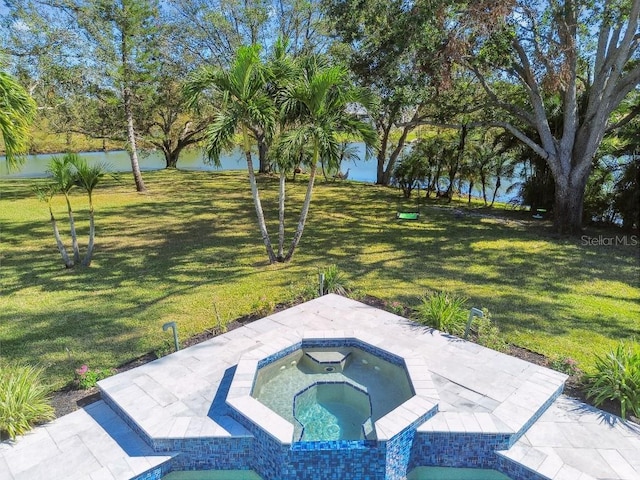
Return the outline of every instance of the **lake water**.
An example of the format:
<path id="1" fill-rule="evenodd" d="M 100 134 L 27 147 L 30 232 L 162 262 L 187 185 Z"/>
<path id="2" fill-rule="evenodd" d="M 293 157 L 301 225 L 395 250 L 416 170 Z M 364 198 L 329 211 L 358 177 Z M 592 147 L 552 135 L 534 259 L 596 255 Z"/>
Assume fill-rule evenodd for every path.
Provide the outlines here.
<path id="1" fill-rule="evenodd" d="M 221 169 L 205 163 L 205 157 L 200 150 L 183 151 L 178 162 L 178 169 L 185 170 L 214 171 L 219 170 L 246 170 L 246 162 L 244 153 L 239 149 L 221 155 Z M 8 172 L 5 165 L 0 166 L 0 178 L 42 178 L 47 176 L 48 163 L 54 155 L 47 154 L 29 155 L 20 170 Z M 131 171 L 130 157 L 126 151 L 119 151 L 101 152 L 87 152 L 81 153 L 82 157 L 86 158 L 89 164 L 105 164 L 108 171 L 117 172 L 127 172 Z M 360 160 L 343 164 L 344 173 L 349 169 L 349 179 L 358 181 L 375 183 L 376 179 L 376 164 L 374 159 L 368 161 Z M 165 162 L 163 154 L 157 151 L 139 153 L 139 162 L 142 171 L 158 170 L 165 168 Z M 359 149 L 360 158 L 365 158 L 363 145 Z M 257 155 L 254 154 L 254 165 L 257 169 Z M 0 157 L 0 163 L 4 163 L 4 157 Z"/>
<path id="2" fill-rule="evenodd" d="M 183 151 L 178 162 L 178 168 L 182 170 L 214 171 L 219 170 L 246 170 L 246 163 L 244 153 L 238 148 L 221 156 L 221 168 L 205 163 L 205 157 L 201 150 L 195 149 Z M 0 157 L 0 179 L 17 178 L 42 178 L 47 176 L 48 163 L 54 155 L 48 154 L 27 156 L 25 161 L 20 170 L 8 172 L 4 161 L 4 157 Z M 365 151 L 364 144 L 357 144 L 359 160 L 352 162 L 343 162 L 342 171 L 349 174 L 349 180 L 371 183 L 375 183 L 377 167 L 375 158 L 365 160 Z M 107 170 L 113 172 L 131 172 L 131 167 L 129 155 L 126 151 L 101 152 L 87 152 L 81 153 L 82 157 L 86 158 L 89 164 L 104 164 Z M 159 170 L 165 168 L 165 160 L 161 152 L 153 151 L 151 152 L 140 152 L 139 157 L 141 171 Z M 509 180 L 503 179 L 496 200 L 505 202 L 510 200 L 514 195 L 508 195 L 504 193 L 511 183 Z M 254 154 L 254 167 L 257 168 L 257 155 Z M 481 195 L 480 189 L 474 189 L 474 195 Z M 492 194 L 492 189 L 488 194 Z"/>

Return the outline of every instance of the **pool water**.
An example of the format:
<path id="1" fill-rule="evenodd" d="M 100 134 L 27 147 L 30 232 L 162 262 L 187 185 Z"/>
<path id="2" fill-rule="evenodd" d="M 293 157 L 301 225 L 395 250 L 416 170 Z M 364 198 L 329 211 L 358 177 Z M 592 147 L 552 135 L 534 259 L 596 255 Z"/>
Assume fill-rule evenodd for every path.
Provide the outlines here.
<path id="1" fill-rule="evenodd" d="M 417 467 L 407 475 L 407 480 L 511 480 L 509 477 L 495 470 L 483 469 L 460 468 L 440 467 Z"/>
<path id="2" fill-rule="evenodd" d="M 365 436 L 364 424 L 371 418 L 371 403 L 367 393 L 353 385 L 345 382 L 332 382 L 328 383 L 320 382 L 312 385 L 301 392 L 295 395 L 293 409 L 296 422 L 294 434 L 294 438 L 301 441 L 364 440 Z"/>
<path id="3" fill-rule="evenodd" d="M 336 402 L 331 403 L 315 404 L 304 411 L 304 414 L 298 417 L 300 421 L 304 426 L 304 433 L 301 438 L 302 441 L 339 440 L 358 440 L 362 438 L 362 422 L 352 421 L 359 415 L 355 408 Z"/>

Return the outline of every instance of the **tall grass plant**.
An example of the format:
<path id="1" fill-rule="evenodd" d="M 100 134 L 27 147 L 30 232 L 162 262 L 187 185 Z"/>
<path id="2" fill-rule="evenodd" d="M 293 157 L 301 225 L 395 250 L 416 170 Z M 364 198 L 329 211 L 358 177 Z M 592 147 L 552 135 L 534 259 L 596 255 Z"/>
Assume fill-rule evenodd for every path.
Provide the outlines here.
<path id="1" fill-rule="evenodd" d="M 54 415 L 54 411 L 48 400 L 49 388 L 42 383 L 43 369 L 31 366 L 22 366 L 10 364 L 2 366 L 0 370 L 0 436 L 5 435 L 12 439 L 29 431 L 35 424 L 52 419 Z"/>

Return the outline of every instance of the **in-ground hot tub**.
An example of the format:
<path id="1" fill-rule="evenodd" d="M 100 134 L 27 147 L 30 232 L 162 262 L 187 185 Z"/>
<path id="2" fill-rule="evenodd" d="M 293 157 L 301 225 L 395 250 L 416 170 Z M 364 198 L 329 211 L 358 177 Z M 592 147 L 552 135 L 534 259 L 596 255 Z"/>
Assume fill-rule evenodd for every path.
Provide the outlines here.
<path id="1" fill-rule="evenodd" d="M 407 358 L 379 348 L 358 338 L 304 338 L 286 347 L 279 346 L 271 351 L 252 352 L 240 358 L 227 397 L 227 404 L 232 407 L 233 417 L 258 436 L 265 434 L 282 445 L 315 443 L 325 445 L 329 442 L 338 449 L 350 442 L 357 442 L 370 448 L 376 442 L 384 449 L 387 441 L 423 422 L 438 410 L 433 398 L 434 389 L 422 356 Z"/>
<path id="2" fill-rule="evenodd" d="M 411 439 L 416 435 L 416 428 L 437 413 L 437 393 L 423 356 L 405 351 L 399 353 L 374 346 L 377 338 L 360 331 L 357 337 L 328 337 L 333 332 L 322 332 L 318 335 L 309 332 L 289 343 L 284 339 L 248 352 L 239 359 L 225 401 L 230 408 L 230 416 L 249 431 L 253 440 L 253 469 L 269 478 L 304 478 L 308 472 L 347 472 L 355 478 L 399 478 L 406 475 L 409 464 Z"/>
<path id="3" fill-rule="evenodd" d="M 294 426 L 293 441 L 372 440 L 376 438 L 375 422 L 415 395 L 403 359 L 387 352 L 382 353 L 371 347 L 366 350 L 355 344 L 348 347 L 338 344 L 334 347 L 317 347 L 308 341 L 307 346 L 298 348 L 276 360 L 264 364 L 258 368 L 250 395 Z"/>

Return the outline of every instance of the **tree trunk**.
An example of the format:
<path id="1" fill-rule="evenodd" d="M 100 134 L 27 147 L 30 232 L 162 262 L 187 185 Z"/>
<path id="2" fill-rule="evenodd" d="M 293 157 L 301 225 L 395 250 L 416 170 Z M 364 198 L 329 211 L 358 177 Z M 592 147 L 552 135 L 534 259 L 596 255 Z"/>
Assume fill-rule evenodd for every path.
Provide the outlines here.
<path id="1" fill-rule="evenodd" d="M 285 217 L 285 191 L 286 175 L 283 167 L 280 170 L 279 195 L 279 234 L 277 261 L 281 262 L 284 260 L 284 249 L 285 227 L 284 221 Z"/>
<path id="2" fill-rule="evenodd" d="M 144 184 L 138 161 L 137 149 L 131 102 L 131 93 L 128 87 L 124 87 L 123 91 L 125 112 L 127 123 L 127 134 L 129 146 L 129 152 L 134 179 L 136 186 L 136 190 L 141 193 L 146 192 L 146 188 Z"/>
<path id="3" fill-rule="evenodd" d="M 257 139 L 258 146 L 259 162 L 259 173 L 271 173 L 271 165 L 268 159 L 267 153 L 268 151 L 268 147 L 265 140 L 264 134 Z"/>
<path id="4" fill-rule="evenodd" d="M 449 181 L 449 184 L 446 191 L 445 195 L 448 199 L 448 201 L 451 201 L 453 196 L 455 179 L 457 174 L 458 168 L 457 158 L 456 163 L 452 165 L 449 169 L 448 177 Z"/>
<path id="5" fill-rule="evenodd" d="M 453 190 L 455 178 L 456 175 L 463 156 L 466 142 L 467 130 L 467 125 L 463 124 L 461 128 L 460 137 L 457 154 L 454 165 L 450 168 L 449 173 L 449 186 L 447 192 L 447 196 L 449 201 L 451 201 L 453 196 Z"/>
<path id="6" fill-rule="evenodd" d="M 52 211 L 51 206 L 49 206 L 50 215 L 50 219 L 52 224 L 54 235 L 56 241 L 57 247 L 60 253 L 66 268 L 74 268 L 74 262 L 70 258 L 62 241 L 57 225 L 55 218 Z"/>
<path id="7" fill-rule="evenodd" d="M 497 192 L 501 185 L 501 179 L 499 175 L 497 178 L 495 187 L 493 192 L 492 199 L 490 205 L 490 207 L 493 207 L 497 194 Z"/>
<path id="8" fill-rule="evenodd" d="M 90 224 L 89 235 L 89 240 L 86 254 L 82 262 L 82 267 L 89 267 L 91 263 L 94 247 L 95 234 L 94 215 L 93 209 L 91 206 L 89 214 L 90 218 L 89 219 Z"/>
<path id="9" fill-rule="evenodd" d="M 76 230 L 75 226 L 75 222 L 71 205 L 67 194 L 65 192 L 65 199 L 67 204 L 68 212 L 70 227 L 70 232 L 72 239 L 72 248 L 73 252 L 74 264 L 80 263 L 80 256 Z"/>
<path id="10" fill-rule="evenodd" d="M 574 178 L 570 177 L 570 181 L 566 182 L 561 179 L 555 181 L 555 197 L 553 214 L 554 222 L 554 227 L 558 233 L 563 234 L 575 235 L 582 232 L 583 209 L 586 183 L 588 178 L 588 174 L 581 178 Z"/>
<path id="11" fill-rule="evenodd" d="M 171 150 L 171 147 L 165 148 L 163 146 L 163 152 L 165 159 L 166 169 L 177 169 L 177 163 L 179 156 L 180 150 L 178 149 Z"/>
<path id="12" fill-rule="evenodd" d="M 317 168 L 317 159 L 312 165 L 306 194 L 297 229 L 294 235 L 294 237 L 289 250 L 284 260 L 286 262 L 290 261 L 297 246 L 302 236 L 307 217 L 311 199 Z M 317 152 L 314 156 L 314 160 L 317 158 Z"/>
<path id="13" fill-rule="evenodd" d="M 390 129 L 384 131 L 384 135 L 382 144 L 384 148 L 381 148 L 377 156 L 378 165 L 377 166 L 377 177 L 376 184 L 388 186 L 390 184 L 395 165 L 404 147 L 408 133 L 411 129 L 407 127 L 404 127 L 397 144 L 389 156 L 388 161 L 386 158 L 386 152 L 388 148 L 388 140 L 390 133 Z"/>
<path id="14" fill-rule="evenodd" d="M 386 126 L 382 129 L 382 138 L 380 148 L 377 153 L 377 163 L 376 180 L 376 184 L 381 185 L 388 185 L 388 183 L 385 183 L 385 167 L 388 144 L 390 132 L 390 125 Z"/>
<path id="15" fill-rule="evenodd" d="M 408 134 L 412 128 L 404 127 L 401 135 L 395 148 L 390 156 L 384 176 L 385 185 L 389 185 L 392 177 L 396 162 L 403 150 Z"/>
<path id="16" fill-rule="evenodd" d="M 245 126 L 243 129 L 243 136 L 245 155 L 247 163 L 250 184 L 259 227 L 263 241 L 265 245 L 269 259 L 270 264 L 276 263 L 276 256 L 273 250 L 269 235 L 267 229 L 258 189 L 257 183 L 253 166 L 247 129 Z"/>
<path id="17" fill-rule="evenodd" d="M 484 204 L 486 207 L 488 205 L 486 189 L 487 185 L 487 180 L 485 175 L 481 173 L 481 179 L 482 193 Z"/>
<path id="18" fill-rule="evenodd" d="M 440 187 L 440 178 L 442 171 L 442 160 L 440 160 L 437 165 L 437 167 L 434 179 L 434 189 L 436 194 L 436 198 L 438 198 L 441 196 Z"/>

